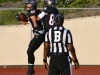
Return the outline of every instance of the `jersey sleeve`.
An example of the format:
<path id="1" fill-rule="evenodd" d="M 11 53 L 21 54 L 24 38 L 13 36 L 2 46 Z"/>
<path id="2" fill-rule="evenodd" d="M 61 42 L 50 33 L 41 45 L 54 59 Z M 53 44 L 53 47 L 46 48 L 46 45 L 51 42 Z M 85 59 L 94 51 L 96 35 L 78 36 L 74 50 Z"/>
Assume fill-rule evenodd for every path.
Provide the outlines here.
<path id="1" fill-rule="evenodd" d="M 47 33 L 46 31 L 45 38 L 45 42 L 48 42 L 49 43 L 48 31 Z"/>
<path id="2" fill-rule="evenodd" d="M 68 42 L 69 44 L 72 43 L 73 45 L 73 40 L 72 35 L 70 30 L 68 30 L 67 33 Z"/>
<path id="3" fill-rule="evenodd" d="M 32 10 L 28 12 L 28 17 L 35 16 L 39 13 L 35 10 Z"/>

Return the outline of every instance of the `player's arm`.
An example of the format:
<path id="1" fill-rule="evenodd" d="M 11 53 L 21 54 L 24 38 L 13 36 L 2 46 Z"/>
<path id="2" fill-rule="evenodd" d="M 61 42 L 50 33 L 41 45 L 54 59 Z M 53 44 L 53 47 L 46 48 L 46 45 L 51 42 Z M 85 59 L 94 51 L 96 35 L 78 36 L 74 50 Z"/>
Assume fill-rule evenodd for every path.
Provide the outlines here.
<path id="1" fill-rule="evenodd" d="M 77 56 L 76 58 L 76 53 L 72 43 L 68 43 L 67 45 L 72 56 L 72 60 L 74 61 L 77 60 L 78 62 Z"/>
<path id="2" fill-rule="evenodd" d="M 50 49 L 49 50 L 50 46 L 48 37 L 48 33 L 47 32 L 45 36 L 44 49 L 43 60 L 45 69 L 49 69 L 48 63 L 47 62 L 47 58 L 48 52 Z"/>
<path id="3" fill-rule="evenodd" d="M 39 35 L 39 33 L 37 33 L 38 29 L 38 28 L 37 24 L 38 26 L 37 21 L 37 12 L 38 14 L 37 10 L 30 10 L 32 11 L 28 12 L 29 20 L 33 22 L 31 24 L 34 29 L 33 30 L 33 31 L 35 35 Z"/>
<path id="4" fill-rule="evenodd" d="M 37 21 L 40 21 L 42 18 L 43 20 L 43 18 L 46 14 L 43 10 L 37 17 Z"/>
<path id="5" fill-rule="evenodd" d="M 34 28 L 33 31 L 34 35 L 40 36 L 39 35 L 41 34 L 37 31 L 39 31 L 37 24 L 37 16 L 35 15 L 34 15 L 30 16 L 30 17 L 33 23 L 32 24 Z"/>
<path id="6" fill-rule="evenodd" d="M 75 49 L 74 45 L 73 48 L 73 49 L 76 55 Z M 71 56 L 72 60 L 73 62 L 74 60 L 73 56 L 72 58 Z"/>
<path id="7" fill-rule="evenodd" d="M 22 24 L 27 25 L 28 23 L 29 22 L 21 21 L 19 22 Z"/>
<path id="8" fill-rule="evenodd" d="M 43 60 L 44 64 L 44 68 L 48 70 L 49 68 L 47 60 L 47 57 L 49 49 L 49 43 L 45 42 L 44 43 L 44 54 L 43 58 L 44 56 Z"/>
<path id="9" fill-rule="evenodd" d="M 72 61 L 73 61 L 75 65 L 75 69 L 78 69 L 79 68 L 79 64 L 76 54 L 75 49 L 73 45 L 72 35 L 70 31 L 69 30 L 67 35 L 68 37 L 68 44 L 67 42 L 68 49 L 70 52 L 72 56 Z"/>
<path id="10" fill-rule="evenodd" d="M 31 19 L 34 24 L 34 27 L 37 27 L 37 19 L 36 15 L 32 15 L 34 16 L 30 16 Z"/>
<path id="11" fill-rule="evenodd" d="M 42 12 L 38 15 L 37 19 L 38 21 L 42 19 L 43 19 L 43 18 L 46 14 L 51 13 L 51 9 L 48 7 L 44 7 L 44 11 L 43 9 Z"/>

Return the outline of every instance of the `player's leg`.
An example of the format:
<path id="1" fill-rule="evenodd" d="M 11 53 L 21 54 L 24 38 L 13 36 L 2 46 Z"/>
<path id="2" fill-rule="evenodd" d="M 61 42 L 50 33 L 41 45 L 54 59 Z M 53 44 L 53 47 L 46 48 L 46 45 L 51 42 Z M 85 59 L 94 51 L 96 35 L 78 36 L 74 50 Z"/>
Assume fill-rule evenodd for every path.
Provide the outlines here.
<path id="1" fill-rule="evenodd" d="M 30 42 L 27 52 L 28 58 L 28 69 L 27 74 L 29 74 L 30 75 L 35 73 L 35 71 L 33 70 L 35 58 L 33 52 L 35 49 L 32 50 L 32 48 L 35 48 L 33 47 L 35 43 L 34 37 Z"/>
<path id="2" fill-rule="evenodd" d="M 40 46 L 43 42 L 44 40 L 44 35 L 43 34 L 37 37 L 35 35 L 34 37 L 30 42 L 29 47 L 27 51 L 28 59 L 28 69 L 27 74 L 31 74 L 30 75 L 35 73 L 34 69 L 33 71 L 35 59 L 34 53 Z"/>
<path id="3" fill-rule="evenodd" d="M 54 69 L 50 69 L 48 73 L 48 75 L 60 75 L 60 72 L 58 70 Z"/>
<path id="4" fill-rule="evenodd" d="M 56 64 L 57 60 L 55 56 L 50 56 L 49 69 L 48 75 L 60 75 L 60 71 L 58 70 L 57 63 Z"/>
<path id="5" fill-rule="evenodd" d="M 68 56 L 67 55 L 68 60 L 67 58 L 67 63 L 65 60 L 66 64 L 65 66 L 62 70 L 61 75 L 72 75 L 72 67 L 71 58 Z"/>
<path id="6" fill-rule="evenodd" d="M 72 75 L 72 70 L 70 66 L 66 66 L 61 74 L 62 75 Z"/>

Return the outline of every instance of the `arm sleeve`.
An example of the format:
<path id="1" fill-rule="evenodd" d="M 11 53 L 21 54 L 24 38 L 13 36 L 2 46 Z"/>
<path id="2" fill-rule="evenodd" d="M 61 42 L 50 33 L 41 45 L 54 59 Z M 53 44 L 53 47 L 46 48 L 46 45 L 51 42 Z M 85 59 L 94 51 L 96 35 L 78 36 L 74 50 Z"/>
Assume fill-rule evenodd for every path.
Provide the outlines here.
<path id="1" fill-rule="evenodd" d="M 37 16 L 41 19 L 47 14 L 53 13 L 51 12 L 53 11 L 52 8 L 48 7 L 44 7 L 44 11 L 43 9 L 42 12 Z"/>
<path id="2" fill-rule="evenodd" d="M 43 10 L 38 16 L 41 20 L 46 14 Z"/>

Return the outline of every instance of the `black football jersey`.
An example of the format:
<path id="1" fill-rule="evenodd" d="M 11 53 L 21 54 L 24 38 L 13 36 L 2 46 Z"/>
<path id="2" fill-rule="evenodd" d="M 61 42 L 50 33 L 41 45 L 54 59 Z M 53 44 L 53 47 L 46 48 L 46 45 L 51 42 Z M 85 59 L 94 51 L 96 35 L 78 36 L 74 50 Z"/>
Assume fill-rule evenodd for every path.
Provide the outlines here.
<path id="1" fill-rule="evenodd" d="M 33 31 L 34 28 L 34 23 L 33 23 L 31 18 L 29 17 L 36 15 L 36 16 L 41 12 L 38 10 L 32 10 L 28 11 L 28 12 L 27 16 L 28 14 L 28 19 L 32 28 Z M 43 26 L 41 20 L 39 21 L 37 21 L 37 26 L 38 30 L 43 30 Z"/>
<path id="2" fill-rule="evenodd" d="M 43 10 L 46 14 L 44 18 L 43 17 L 43 22 L 45 31 L 47 31 L 52 27 L 53 27 L 54 24 L 55 26 L 55 17 L 58 13 L 58 9 L 54 7 L 44 7 L 44 10 Z"/>

